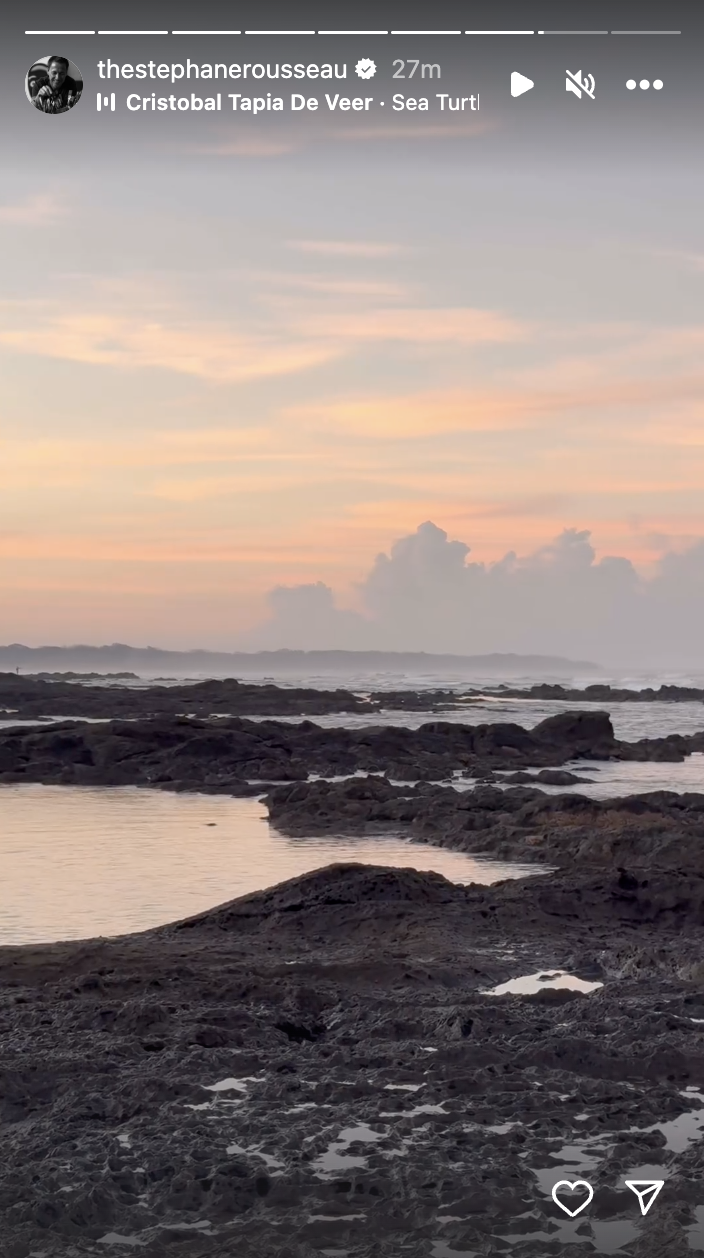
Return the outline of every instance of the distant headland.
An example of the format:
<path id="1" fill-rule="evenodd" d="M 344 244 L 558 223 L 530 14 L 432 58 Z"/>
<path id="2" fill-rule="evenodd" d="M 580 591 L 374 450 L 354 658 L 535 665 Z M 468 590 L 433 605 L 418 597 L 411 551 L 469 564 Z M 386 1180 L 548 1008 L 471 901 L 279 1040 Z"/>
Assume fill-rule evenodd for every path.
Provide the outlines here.
<path id="1" fill-rule="evenodd" d="M 99 674 L 131 672 L 143 676 L 237 676 L 245 674 L 260 676 L 367 673 L 415 674 L 502 677 L 510 678 L 527 677 L 558 679 L 600 672 L 596 664 L 552 655 L 499 653 L 480 655 L 437 654 L 417 652 L 320 650 L 313 651 L 287 650 L 244 652 L 218 652 L 199 649 L 176 651 L 153 647 L 136 647 L 120 643 L 99 646 L 85 645 L 31 647 L 14 643 L 0 647 L 0 671 L 38 672 L 43 671 L 94 673 Z"/>

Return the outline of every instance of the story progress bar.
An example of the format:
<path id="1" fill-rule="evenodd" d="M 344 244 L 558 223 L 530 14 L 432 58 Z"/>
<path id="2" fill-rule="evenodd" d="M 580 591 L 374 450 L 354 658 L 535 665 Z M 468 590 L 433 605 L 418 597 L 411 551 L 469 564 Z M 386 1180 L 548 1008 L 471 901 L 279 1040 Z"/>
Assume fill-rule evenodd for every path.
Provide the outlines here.
<path id="1" fill-rule="evenodd" d="M 25 30 L 24 34 L 30 36 L 76 36 L 80 35 L 119 36 L 221 36 L 225 35 L 242 36 L 386 36 L 422 36 L 426 37 L 447 36 L 594 36 L 677 36 L 683 34 L 678 30 L 622 30 L 600 31 L 557 30 L 351 30 L 172 30 Z"/>

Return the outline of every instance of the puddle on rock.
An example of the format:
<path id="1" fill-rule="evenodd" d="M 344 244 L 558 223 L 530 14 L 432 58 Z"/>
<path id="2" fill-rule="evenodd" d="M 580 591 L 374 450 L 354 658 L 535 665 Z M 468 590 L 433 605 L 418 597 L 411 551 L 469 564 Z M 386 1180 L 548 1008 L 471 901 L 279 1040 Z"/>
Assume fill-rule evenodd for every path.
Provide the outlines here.
<path id="1" fill-rule="evenodd" d="M 337 1222 L 346 1223 L 352 1220 L 366 1220 L 366 1215 L 363 1213 L 352 1213 L 343 1215 L 312 1215 L 308 1217 L 308 1222 Z"/>
<path id="2" fill-rule="evenodd" d="M 435 1241 L 430 1252 L 430 1258 L 476 1258 L 475 1251 L 458 1250 L 451 1247 L 442 1241 Z"/>
<path id="3" fill-rule="evenodd" d="M 689 1248 L 696 1251 L 704 1251 L 704 1205 L 694 1207 L 695 1222 L 687 1226 L 685 1229 L 687 1236 Z"/>
<path id="4" fill-rule="evenodd" d="M 641 1228 L 631 1221 L 623 1220 L 604 1221 L 592 1220 L 591 1225 L 594 1235 L 595 1247 L 598 1253 L 607 1254 L 620 1252 L 625 1246 L 629 1245 L 639 1237 Z"/>
<path id="5" fill-rule="evenodd" d="M 98 1243 L 108 1245 L 116 1245 L 132 1247 L 143 1247 L 148 1243 L 140 1239 L 136 1236 L 127 1236 L 116 1233 L 109 1233 L 102 1237 L 98 1238 Z"/>
<path id="6" fill-rule="evenodd" d="M 599 1254 L 617 1254 L 639 1236 L 639 1228 L 629 1221 L 619 1220 L 605 1222 L 580 1218 L 573 1220 L 556 1220 L 554 1230 L 550 1231 L 533 1231 L 515 1232 L 501 1235 L 498 1239 L 510 1245 L 543 1242 L 549 1246 L 552 1253 L 560 1252 L 557 1246 L 565 1247 L 577 1244 L 588 1244 Z M 590 1225 L 591 1235 L 584 1231 L 585 1221 Z"/>
<path id="7" fill-rule="evenodd" d="M 586 994 L 591 993 L 604 986 L 602 982 L 588 982 L 577 977 L 560 970 L 539 971 L 534 974 L 520 977 L 506 981 L 494 988 L 480 993 L 491 996 L 512 995 L 534 995 L 546 990 L 553 990 L 557 989 L 574 991 Z"/>
<path id="8" fill-rule="evenodd" d="M 203 1085 L 205 1090 L 217 1093 L 229 1091 L 237 1091 L 243 1093 L 248 1092 L 248 1083 L 263 1082 L 262 1077 L 250 1077 L 252 1076 L 239 1079 L 232 1077 L 227 1078 L 212 1085 Z"/>
<path id="9" fill-rule="evenodd" d="M 704 1133 L 704 1094 L 693 1088 L 689 1088 L 682 1094 L 688 1099 L 695 1099 L 701 1103 L 700 1108 L 693 1109 L 675 1119 L 659 1124 L 659 1128 L 666 1137 L 666 1148 L 676 1153 L 685 1152 L 690 1145 L 698 1142 Z"/>
<path id="10" fill-rule="evenodd" d="M 577 1171 L 584 1176 L 597 1169 L 608 1154 L 613 1148 L 617 1138 L 614 1133 L 601 1133 L 578 1142 L 566 1144 L 548 1155 L 562 1167 L 562 1172 L 550 1169 L 534 1172 L 545 1192 L 549 1194 L 562 1173 L 573 1173 Z"/>
<path id="11" fill-rule="evenodd" d="M 704 1094 L 693 1088 L 689 1088 L 680 1094 L 689 1100 L 696 1099 L 702 1103 L 700 1108 L 689 1110 L 674 1119 L 654 1124 L 646 1128 L 632 1127 L 629 1131 L 636 1133 L 660 1131 L 665 1137 L 667 1150 L 674 1153 L 683 1153 L 693 1144 L 698 1142 L 704 1134 Z"/>
<path id="12" fill-rule="evenodd" d="M 275 1169 L 281 1169 L 285 1164 L 270 1154 L 265 1153 L 256 1147 L 246 1148 L 235 1143 L 227 1146 L 226 1153 L 228 1156 L 239 1155 L 259 1158 L 264 1162 L 266 1166 Z"/>
<path id="13" fill-rule="evenodd" d="M 437 1114 L 448 1115 L 442 1103 L 436 1104 L 428 1104 L 416 1106 L 410 1109 L 394 1111 L 384 1111 L 380 1113 L 379 1118 L 403 1118 L 414 1117 L 420 1114 Z"/>
<path id="14" fill-rule="evenodd" d="M 186 1222 L 180 1222 L 160 1223 L 156 1226 L 171 1231 L 179 1231 L 183 1232 L 194 1231 L 202 1235 L 212 1236 L 216 1234 L 210 1221 L 208 1220 L 200 1220 L 192 1223 Z"/>
<path id="15" fill-rule="evenodd" d="M 316 1159 L 314 1164 L 318 1169 L 316 1173 L 320 1175 L 335 1173 L 339 1171 L 356 1168 L 363 1169 L 367 1166 L 367 1158 L 337 1153 L 335 1149 L 330 1148 Z"/>
<path id="16" fill-rule="evenodd" d="M 386 1133 L 376 1132 L 366 1125 L 361 1124 L 353 1127 L 344 1128 L 330 1145 L 326 1151 L 316 1158 L 314 1164 L 317 1168 L 317 1174 L 327 1174 L 350 1168 L 365 1168 L 367 1164 L 367 1158 L 347 1154 L 346 1150 L 354 1143 L 374 1143 L 386 1138 Z"/>
<path id="17" fill-rule="evenodd" d="M 476 1254 L 474 1249 L 450 1249 L 450 1245 L 446 1245 L 444 1240 L 435 1240 L 430 1251 L 430 1258 L 476 1258 Z"/>

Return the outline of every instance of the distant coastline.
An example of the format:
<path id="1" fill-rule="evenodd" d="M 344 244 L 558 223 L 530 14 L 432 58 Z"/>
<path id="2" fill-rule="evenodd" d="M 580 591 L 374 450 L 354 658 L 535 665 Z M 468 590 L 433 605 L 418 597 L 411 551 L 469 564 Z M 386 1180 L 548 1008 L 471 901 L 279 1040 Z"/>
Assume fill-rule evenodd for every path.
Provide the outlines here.
<path id="1" fill-rule="evenodd" d="M 553 655 L 498 653 L 479 655 L 436 654 L 421 652 L 320 650 L 313 651 L 286 650 L 247 652 L 216 652 L 200 649 L 181 651 L 116 644 L 96 646 L 86 645 L 29 647 L 20 643 L 0 646 L 0 671 L 38 672 L 43 671 L 95 673 L 128 672 L 155 677 L 161 674 L 185 676 L 237 676 L 243 674 L 274 676 L 291 673 L 321 673 L 340 674 L 352 671 L 428 674 L 442 676 L 451 673 L 470 676 L 564 678 L 580 674 L 594 674 L 600 671 L 598 664 Z"/>

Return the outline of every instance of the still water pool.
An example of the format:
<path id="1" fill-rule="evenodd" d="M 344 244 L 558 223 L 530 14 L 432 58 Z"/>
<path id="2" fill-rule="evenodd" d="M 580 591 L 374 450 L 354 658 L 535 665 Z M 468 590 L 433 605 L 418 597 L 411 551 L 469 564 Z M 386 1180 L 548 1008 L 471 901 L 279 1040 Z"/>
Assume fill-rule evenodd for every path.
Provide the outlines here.
<path id="1" fill-rule="evenodd" d="M 191 794 L 173 794 L 130 787 L 109 789 L 29 785 L 0 787 L 0 945 L 117 934 L 144 929 L 193 914 L 238 896 L 337 861 L 353 861 L 434 870 L 459 883 L 491 883 L 503 878 L 538 872 L 536 868 L 485 860 L 410 842 L 402 837 L 286 837 L 268 824 L 264 805 L 258 800 Z"/>

